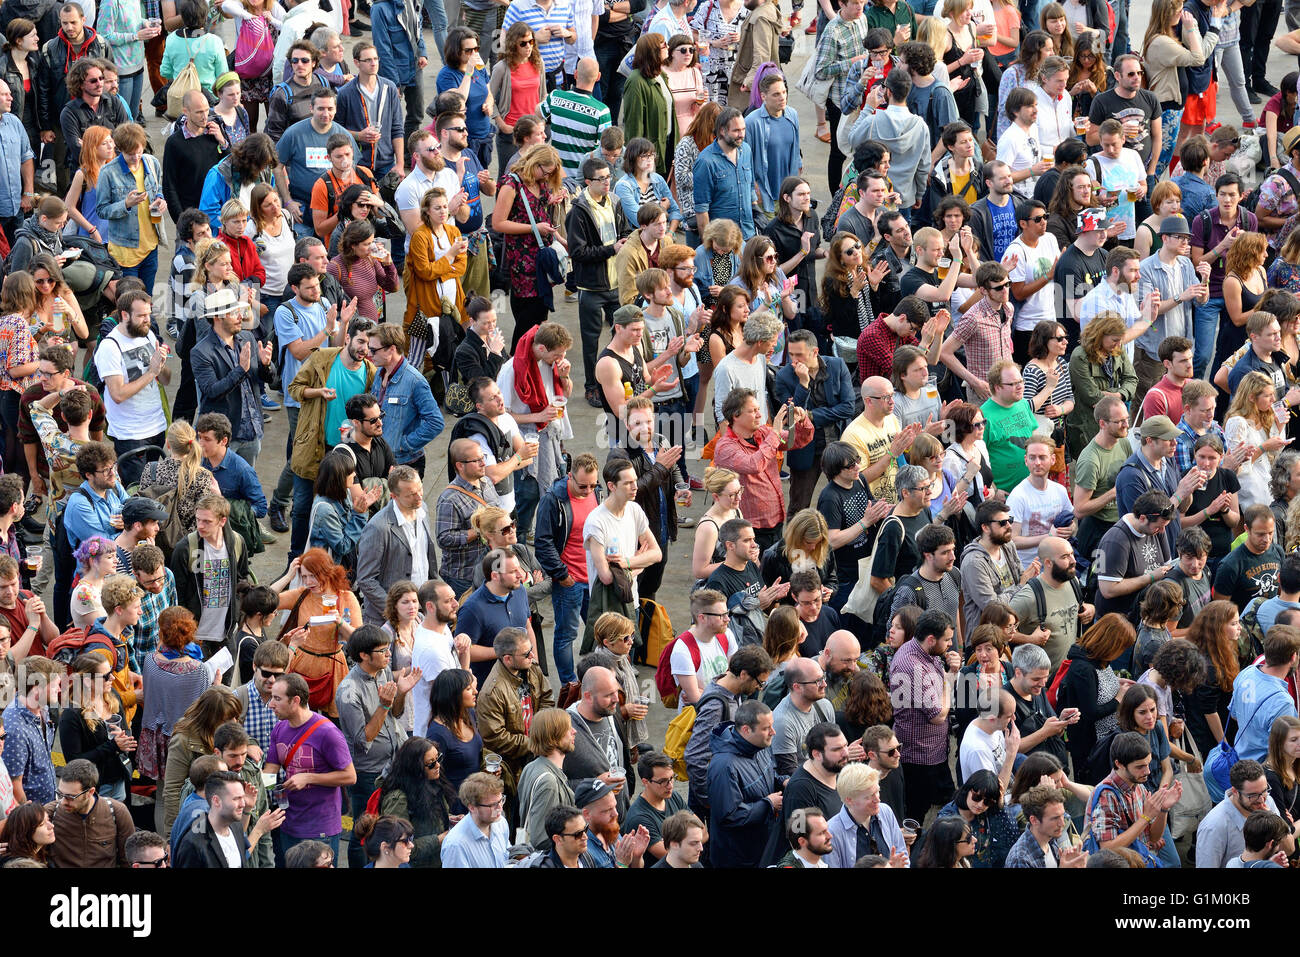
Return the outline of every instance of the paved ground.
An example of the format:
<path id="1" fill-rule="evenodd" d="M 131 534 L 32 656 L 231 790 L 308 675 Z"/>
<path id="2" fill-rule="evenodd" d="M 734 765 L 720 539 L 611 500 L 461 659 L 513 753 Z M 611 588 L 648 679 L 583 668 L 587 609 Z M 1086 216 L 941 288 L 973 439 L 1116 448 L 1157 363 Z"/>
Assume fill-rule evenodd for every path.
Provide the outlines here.
<path id="1" fill-rule="evenodd" d="M 669 546 L 671 559 L 660 594 L 677 629 L 684 628 L 688 620 L 687 599 L 692 582 L 689 562 L 691 530 L 687 529 L 680 541 Z M 830 195 L 826 180 L 827 147 L 812 135 L 816 119 L 808 99 L 791 90 L 790 104 L 799 114 L 805 158 L 805 173 L 823 207 Z M 286 420 L 282 411 L 267 425 L 264 449 L 256 468 L 269 497 L 284 462 Z M 578 437 L 569 448 L 574 452 L 594 450 L 603 463 L 605 452 L 588 436 L 598 436 L 597 412 L 580 399 L 583 383 L 575 381 L 575 399 L 568 408 Z M 287 533 L 263 555 L 257 556 L 252 566 L 260 581 L 269 582 L 283 572 L 288 539 Z M 446 432 L 428 448 L 429 467 L 425 497 L 430 503 L 445 484 L 443 469 L 438 466 L 445 461 Z M 556 311 L 552 318 L 564 324 L 578 342 L 577 304 L 566 304 L 558 293 Z M 797 77 L 812 49 L 812 38 L 798 35 L 793 62 L 789 65 L 788 76 Z M 660 743 L 669 717 L 665 709 L 653 707 L 650 716 L 652 742 Z M 439 66 L 430 32 L 425 34 L 432 61 L 425 74 L 426 101 L 431 101 L 434 77 Z M 1269 72 L 1275 82 L 1295 64 L 1293 60 L 1274 51 Z M 1141 38 L 1148 15 L 1145 5 L 1134 4 L 1131 35 Z M 1233 123 L 1237 120 L 1225 85 L 1220 92 L 1220 118 Z M 498 292 L 498 314 L 508 337 L 510 325 L 508 299 Z M 151 119 L 147 125 L 153 142 L 160 150 L 164 139 L 162 122 Z M 389 315 L 401 315 L 405 300 L 400 292 L 389 298 Z M 708 506 L 699 492 L 689 513 L 698 516 Z M 570 355 L 578 378 L 582 375 L 579 351 L 576 346 Z M 695 460 L 690 467 L 693 475 L 703 475 L 703 463 Z M 545 606 L 548 623 L 546 641 L 550 645 L 550 605 Z M 159 287 L 166 283 L 166 270 L 159 271 Z M 642 670 L 647 685 L 652 685 L 650 670 Z M 179 378 L 179 370 L 173 359 L 173 376 Z"/>

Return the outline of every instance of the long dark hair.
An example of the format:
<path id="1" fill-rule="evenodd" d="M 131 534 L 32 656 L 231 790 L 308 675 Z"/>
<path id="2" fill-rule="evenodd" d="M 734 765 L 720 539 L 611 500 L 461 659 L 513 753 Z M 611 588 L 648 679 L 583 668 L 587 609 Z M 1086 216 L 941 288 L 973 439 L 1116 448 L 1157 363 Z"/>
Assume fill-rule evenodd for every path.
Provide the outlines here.
<path id="1" fill-rule="evenodd" d="M 432 683 L 430 694 L 431 720 L 435 720 L 452 730 L 459 724 L 474 726 L 473 717 L 463 705 L 462 698 L 465 689 L 469 687 L 473 680 L 472 672 L 462 669 L 445 669 L 439 673 Z"/>
<path id="2" fill-rule="evenodd" d="M 952 815 L 937 819 L 926 836 L 924 845 L 914 864 L 916 868 L 948 869 L 954 866 L 958 859 L 956 847 L 970 827 L 960 815 Z"/>
<path id="3" fill-rule="evenodd" d="M 432 748 L 437 748 L 436 744 L 427 738 L 415 736 L 406 740 L 395 753 L 388 771 L 384 776 L 384 788 L 402 791 L 406 795 L 410 820 L 416 821 L 432 817 L 443 821 L 447 819 L 450 807 L 455 799 L 455 793 L 444 773 L 436 780 L 428 780 L 424 764 L 424 755 Z"/>

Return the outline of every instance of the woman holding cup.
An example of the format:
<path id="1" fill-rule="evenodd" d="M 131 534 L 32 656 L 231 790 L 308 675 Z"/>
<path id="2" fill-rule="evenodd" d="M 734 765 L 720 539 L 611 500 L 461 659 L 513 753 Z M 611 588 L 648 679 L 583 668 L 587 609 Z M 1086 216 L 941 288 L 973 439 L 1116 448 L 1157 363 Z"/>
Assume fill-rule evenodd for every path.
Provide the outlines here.
<path id="1" fill-rule="evenodd" d="M 625 616 L 614 612 L 605 612 L 598 617 L 592 627 L 597 646 L 609 652 L 615 659 L 614 673 L 620 684 L 620 703 L 617 708 L 623 720 L 627 745 L 632 750 L 633 760 L 637 760 L 639 750 L 647 745 L 649 736 L 645 720 L 649 710 L 650 697 L 642 692 L 638 675 L 629 658 L 637 633 L 636 625 Z"/>
<path id="2" fill-rule="evenodd" d="M 349 586 L 345 569 L 333 562 L 328 552 L 320 548 L 311 548 L 291 562 L 285 575 L 270 586 L 279 596 L 278 608 L 290 612 L 283 625 L 279 640 L 289 646 L 292 655 L 287 671 L 301 674 L 309 685 L 311 708 L 329 717 L 338 716 L 333 694 L 349 669 L 340 648 L 353 631 L 362 624 L 360 604 Z M 288 588 L 296 575 L 301 587 Z"/>
<path id="3" fill-rule="evenodd" d="M 75 659 L 71 670 L 74 693 L 72 698 L 73 706 L 62 709 L 59 717 L 58 732 L 65 761 L 84 759 L 91 761 L 99 772 L 98 794 L 125 802 L 127 784 L 131 774 L 129 755 L 137 750 L 137 741 L 131 737 L 125 722 L 121 699 L 112 687 L 111 663 L 100 654 L 84 654 Z"/>
<path id="4" fill-rule="evenodd" d="M 147 290 L 152 290 L 157 269 L 158 249 L 164 239 L 160 221 L 167 208 L 161 193 L 162 172 L 159 159 L 145 153 L 147 138 L 144 128 L 132 122 L 116 127 L 112 137 L 120 155 L 102 168 L 97 185 L 97 210 L 107 223 L 108 232 L 105 237 L 110 253 L 126 275 L 139 277 Z M 137 207 L 144 202 L 149 205 L 148 223 L 143 223 Z"/>
<path id="5" fill-rule="evenodd" d="M 357 298 L 357 314 L 377 323 L 384 321 L 379 313 L 385 302 L 384 293 L 398 291 L 398 275 L 389 250 L 375 242 L 374 229 L 368 221 L 360 220 L 346 226 L 340 242 L 340 252 L 328 264 L 327 271 L 339 281 L 346 296 Z"/>
<path id="6" fill-rule="evenodd" d="M 141 100 L 144 86 L 145 42 L 162 35 L 160 21 L 144 18 L 139 0 L 99 0 L 95 24 L 96 32 L 109 46 L 111 58 L 119 70 L 120 92 L 131 112 L 131 118 L 142 123 Z"/>
<path id="7" fill-rule="evenodd" d="M 412 234 L 402 279 L 407 301 L 405 324 L 408 330 L 418 311 L 429 321 L 432 332 L 441 316 L 450 312 L 459 326 L 465 317 L 465 297 L 462 281 L 466 275 L 468 242 L 448 217 L 449 201 L 446 190 L 436 186 L 426 192 L 420 204 L 421 226 Z"/>

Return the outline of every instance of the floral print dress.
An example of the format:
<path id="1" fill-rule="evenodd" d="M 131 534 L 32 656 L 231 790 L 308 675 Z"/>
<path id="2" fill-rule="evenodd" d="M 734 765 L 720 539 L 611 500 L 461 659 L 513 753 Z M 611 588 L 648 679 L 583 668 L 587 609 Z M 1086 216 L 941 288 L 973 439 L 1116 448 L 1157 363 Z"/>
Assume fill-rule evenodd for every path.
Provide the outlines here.
<path id="1" fill-rule="evenodd" d="M 526 233 L 504 236 L 504 256 L 512 293 L 521 298 L 537 298 L 536 279 L 539 248 L 536 236 L 531 230 Z M 538 225 L 544 222 L 554 226 L 551 208 L 555 201 L 549 187 L 544 184 L 538 184 L 539 193 L 535 193 L 523 186 L 520 177 L 512 175 L 509 183 L 516 189 L 516 195 L 508 216 L 508 221 L 525 225 L 529 224 L 528 212 L 525 208 L 525 197 L 534 219 Z"/>

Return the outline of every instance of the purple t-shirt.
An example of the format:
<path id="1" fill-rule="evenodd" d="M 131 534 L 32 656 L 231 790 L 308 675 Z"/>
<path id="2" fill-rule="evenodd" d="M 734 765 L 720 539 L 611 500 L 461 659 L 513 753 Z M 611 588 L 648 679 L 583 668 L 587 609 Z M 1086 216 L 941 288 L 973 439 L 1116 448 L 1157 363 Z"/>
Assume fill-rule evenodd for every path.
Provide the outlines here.
<path id="1" fill-rule="evenodd" d="M 285 778 L 303 772 L 320 774 L 343 770 L 353 762 L 344 736 L 332 722 L 314 716 L 297 729 L 285 720 L 278 721 L 271 733 L 268 763 L 281 764 Z M 328 837 L 341 833 L 341 787 L 313 786 L 290 792 L 290 804 L 282 830 L 289 837 L 308 839 Z M 320 725 L 297 750 L 288 766 L 283 764 L 285 758 L 300 738 L 307 734 L 315 721 Z"/>

